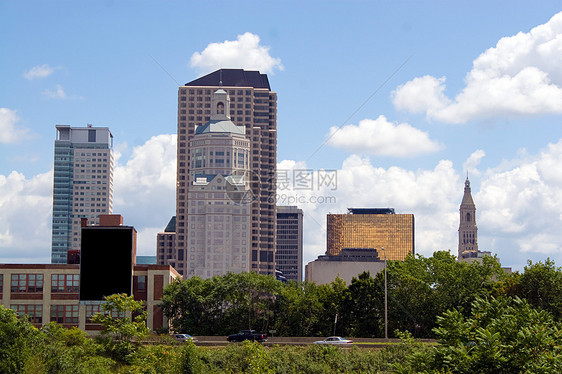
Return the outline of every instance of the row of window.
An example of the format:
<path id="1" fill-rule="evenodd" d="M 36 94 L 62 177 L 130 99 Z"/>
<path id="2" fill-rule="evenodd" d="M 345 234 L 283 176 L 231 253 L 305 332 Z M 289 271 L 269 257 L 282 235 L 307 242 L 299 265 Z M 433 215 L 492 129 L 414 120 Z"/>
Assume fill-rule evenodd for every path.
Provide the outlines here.
<path id="1" fill-rule="evenodd" d="M 22 293 L 43 292 L 44 280 L 44 274 L 11 274 L 11 292 L 16 293 L 20 292 Z M 79 275 L 75 274 L 51 274 L 51 292 L 57 293 L 58 292 L 75 293 L 79 292 Z"/>
<path id="2" fill-rule="evenodd" d="M 24 293 L 43 292 L 44 278 L 44 274 L 11 274 L 11 292 L 16 293 Z M 51 274 L 51 293 L 79 293 L 79 274 Z M 137 282 L 137 290 L 146 290 L 146 276 L 136 276 Z M 3 274 L 0 274 L 0 290 L 2 290 L 3 284 Z"/>
<path id="3" fill-rule="evenodd" d="M 51 305 L 50 312 L 50 321 L 62 324 L 79 324 L 79 305 Z M 15 311 L 19 317 L 27 315 L 29 321 L 36 324 L 40 324 L 43 323 L 43 305 L 39 304 L 13 304 L 9 307 Z M 86 322 L 91 322 L 91 318 L 97 314 L 103 313 L 102 306 L 99 304 L 95 305 L 86 305 Z M 115 311 L 111 313 L 114 318 L 124 318 L 124 313 Z"/>

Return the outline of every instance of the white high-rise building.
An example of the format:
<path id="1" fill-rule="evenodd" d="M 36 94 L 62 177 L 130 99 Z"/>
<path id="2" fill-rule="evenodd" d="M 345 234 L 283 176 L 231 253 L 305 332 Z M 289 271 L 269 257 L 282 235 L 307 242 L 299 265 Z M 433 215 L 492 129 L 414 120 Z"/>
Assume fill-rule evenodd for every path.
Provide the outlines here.
<path id="1" fill-rule="evenodd" d="M 197 276 L 204 278 L 235 272 L 249 271 L 251 255 L 251 214 L 250 210 L 253 197 L 250 185 L 251 180 L 250 169 L 250 140 L 245 136 L 245 126 L 236 126 L 229 118 L 230 100 L 228 94 L 223 89 L 218 89 L 212 94 L 210 121 L 205 125 L 197 127 L 195 134 L 189 141 L 189 157 L 190 163 L 188 181 L 189 189 L 185 213 L 187 217 L 188 226 L 185 250 L 177 247 L 177 261 L 174 265 L 179 267 L 186 277 Z"/>
<path id="2" fill-rule="evenodd" d="M 113 173 L 114 163 L 112 151 L 113 145 L 113 137 L 108 127 L 94 127 L 90 125 L 83 127 L 73 127 L 66 125 L 56 125 L 57 137 L 55 141 L 52 236 L 51 263 L 56 264 L 67 263 L 67 250 L 80 250 L 80 243 L 81 219 L 86 218 L 90 224 L 99 224 L 99 214 L 111 214 L 113 202 Z"/>

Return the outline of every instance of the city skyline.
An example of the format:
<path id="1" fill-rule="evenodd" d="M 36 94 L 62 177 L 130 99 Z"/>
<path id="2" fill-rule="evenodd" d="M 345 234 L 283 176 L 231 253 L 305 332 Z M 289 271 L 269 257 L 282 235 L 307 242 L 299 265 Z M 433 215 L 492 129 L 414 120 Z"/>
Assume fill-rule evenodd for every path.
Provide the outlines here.
<path id="1" fill-rule="evenodd" d="M 298 205 L 304 212 L 304 263 L 326 252 L 325 214 L 345 212 L 347 207 L 394 207 L 397 213 L 413 213 L 416 217 L 416 252 L 429 257 L 434 250 L 457 251 L 459 206 L 467 171 L 477 212 L 479 249 L 497 254 L 503 264 L 520 271 L 528 258 L 538 262 L 549 257 L 562 265 L 562 239 L 558 231 L 562 221 L 562 156 L 562 77 L 557 69 L 561 62 L 562 16 L 558 2 L 494 4 L 483 3 L 426 5 L 414 3 L 355 2 L 260 4 L 259 10 L 252 2 L 197 4 L 147 2 L 132 8 L 118 3 L 63 4 L 62 11 L 51 5 L 33 1 L 24 3 L 4 2 L 0 6 L 0 48 L 7 57 L 0 71 L 4 84 L 0 90 L 0 262 L 49 263 L 53 177 L 53 142 L 56 125 L 109 127 L 116 138 L 114 209 L 139 230 L 139 255 L 155 255 L 156 233 L 163 230 L 175 209 L 177 87 L 219 68 L 242 68 L 267 74 L 278 97 L 278 169 L 287 178 L 276 202 L 281 205 Z M 301 177 L 309 172 L 314 178 L 311 185 L 303 185 Z M 193 14 L 213 14 L 214 22 L 197 18 Z M 334 183 L 324 183 L 327 171 Z"/>

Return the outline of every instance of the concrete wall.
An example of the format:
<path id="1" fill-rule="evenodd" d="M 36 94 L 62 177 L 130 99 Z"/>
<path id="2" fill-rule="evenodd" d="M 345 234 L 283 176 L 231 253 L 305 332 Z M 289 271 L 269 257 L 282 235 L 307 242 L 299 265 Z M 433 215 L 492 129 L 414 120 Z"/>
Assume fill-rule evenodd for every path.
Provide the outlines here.
<path id="1" fill-rule="evenodd" d="M 317 284 L 327 284 L 332 282 L 338 276 L 344 280 L 347 285 L 351 284 L 351 279 L 366 271 L 370 272 L 371 276 L 373 276 L 384 269 L 384 261 L 378 262 L 360 262 L 328 261 L 321 261 L 315 260 L 315 261 L 308 263 L 305 270 L 305 279 L 310 282 L 314 282 Z"/>

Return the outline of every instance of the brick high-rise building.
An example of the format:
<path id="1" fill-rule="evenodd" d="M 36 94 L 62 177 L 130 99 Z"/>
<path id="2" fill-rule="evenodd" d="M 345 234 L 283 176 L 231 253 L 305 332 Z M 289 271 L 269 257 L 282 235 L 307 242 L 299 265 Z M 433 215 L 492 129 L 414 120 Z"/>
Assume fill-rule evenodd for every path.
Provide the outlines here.
<path id="1" fill-rule="evenodd" d="M 55 141 L 54 160 L 54 174 L 51 263 L 56 264 L 67 264 L 67 251 L 80 249 L 81 218 L 85 218 L 93 224 L 99 224 L 98 215 L 103 214 L 111 214 L 113 201 L 113 136 L 107 127 L 94 127 L 90 125 L 83 127 L 73 127 L 66 125 L 56 125 L 57 137 Z"/>
<path id="2" fill-rule="evenodd" d="M 187 270 L 190 259 L 189 253 L 191 244 L 190 230 L 197 222 L 190 222 L 188 209 L 190 192 L 193 188 L 194 160 L 190 147 L 199 145 L 192 142 L 198 127 L 207 125 L 211 120 L 213 105 L 212 98 L 217 90 L 222 89 L 228 96 L 230 109 L 223 103 L 226 113 L 234 124 L 245 127 L 245 135 L 249 143 L 249 156 L 250 186 L 253 198 L 247 203 L 251 220 L 249 227 L 250 238 L 249 270 L 265 274 L 275 274 L 275 246 L 276 224 L 275 186 L 276 154 L 277 94 L 271 90 L 267 76 L 256 71 L 248 71 L 240 69 L 221 69 L 179 87 L 178 96 L 177 177 L 176 204 L 176 242 L 171 254 L 167 254 L 163 260 L 159 254 L 158 263 L 172 264 L 182 275 L 189 277 Z M 235 162 L 233 154 L 229 162 Z"/>

